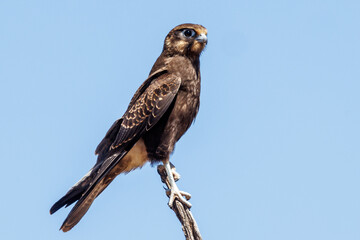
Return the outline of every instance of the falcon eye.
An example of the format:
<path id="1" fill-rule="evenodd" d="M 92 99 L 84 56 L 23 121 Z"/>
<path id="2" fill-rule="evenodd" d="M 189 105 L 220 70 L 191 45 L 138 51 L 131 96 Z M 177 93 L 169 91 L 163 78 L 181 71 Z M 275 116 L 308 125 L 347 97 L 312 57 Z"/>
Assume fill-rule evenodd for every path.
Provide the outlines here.
<path id="1" fill-rule="evenodd" d="M 191 29 L 186 29 L 182 31 L 183 36 L 185 36 L 187 38 L 193 37 L 195 35 L 195 31 Z"/>

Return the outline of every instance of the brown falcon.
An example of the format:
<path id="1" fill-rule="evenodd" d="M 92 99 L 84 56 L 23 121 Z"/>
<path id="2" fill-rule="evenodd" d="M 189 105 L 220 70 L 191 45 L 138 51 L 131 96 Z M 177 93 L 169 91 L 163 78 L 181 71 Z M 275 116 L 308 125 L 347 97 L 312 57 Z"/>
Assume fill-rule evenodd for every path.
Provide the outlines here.
<path id="1" fill-rule="evenodd" d="M 80 220 L 87 211 L 96 197 L 121 173 L 126 173 L 143 166 L 148 160 L 152 163 L 163 162 L 171 185 L 169 205 L 172 206 L 175 196 L 186 205 L 191 206 L 182 196 L 189 198 L 189 194 L 179 190 L 175 183 L 168 156 L 173 152 L 175 144 L 190 126 L 198 113 L 200 90 L 200 66 L 199 57 L 207 42 L 207 30 L 203 26 L 194 24 L 182 24 L 171 30 L 165 38 L 163 50 L 152 68 L 148 77 L 135 93 L 124 115 L 112 125 L 98 146 L 95 152 L 98 156 L 97 161 L 93 168 L 58 201 L 50 209 L 51 215 L 63 206 L 68 206 L 76 202 L 60 229 L 66 232 L 73 228 Z"/>

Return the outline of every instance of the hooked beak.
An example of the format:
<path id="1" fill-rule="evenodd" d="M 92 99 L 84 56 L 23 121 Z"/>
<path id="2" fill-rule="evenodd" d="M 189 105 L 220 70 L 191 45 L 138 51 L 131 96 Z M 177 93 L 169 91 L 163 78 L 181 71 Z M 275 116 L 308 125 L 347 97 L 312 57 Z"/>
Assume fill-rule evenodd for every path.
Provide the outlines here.
<path id="1" fill-rule="evenodd" d="M 203 33 L 199 35 L 195 40 L 196 40 L 201 43 L 205 43 L 206 44 L 208 40 L 206 34 Z"/>

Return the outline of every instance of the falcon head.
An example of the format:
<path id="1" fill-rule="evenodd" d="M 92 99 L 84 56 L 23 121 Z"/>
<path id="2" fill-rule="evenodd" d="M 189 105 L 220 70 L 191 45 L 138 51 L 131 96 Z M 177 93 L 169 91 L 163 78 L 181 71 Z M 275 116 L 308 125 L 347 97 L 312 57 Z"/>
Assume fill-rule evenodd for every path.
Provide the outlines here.
<path id="1" fill-rule="evenodd" d="M 207 43 L 207 29 L 201 25 L 195 24 L 182 24 L 177 26 L 170 31 L 165 39 L 163 52 L 164 50 L 170 55 L 186 55 L 186 56 L 198 58 L 200 54 L 205 47 Z"/>

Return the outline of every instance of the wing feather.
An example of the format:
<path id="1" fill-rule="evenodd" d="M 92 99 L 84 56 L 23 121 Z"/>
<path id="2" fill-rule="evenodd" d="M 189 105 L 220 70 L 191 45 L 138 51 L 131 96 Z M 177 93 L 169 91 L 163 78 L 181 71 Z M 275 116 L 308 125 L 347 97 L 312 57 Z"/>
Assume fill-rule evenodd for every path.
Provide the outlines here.
<path id="1" fill-rule="evenodd" d="M 142 134 L 146 131 L 150 130 L 160 119 L 174 99 L 178 91 L 181 82 L 180 78 L 172 74 L 164 74 L 154 81 L 147 89 L 128 110 L 124 115 L 120 128 L 115 140 L 112 144 L 110 148 L 115 149 L 130 141 L 137 136 Z"/>

